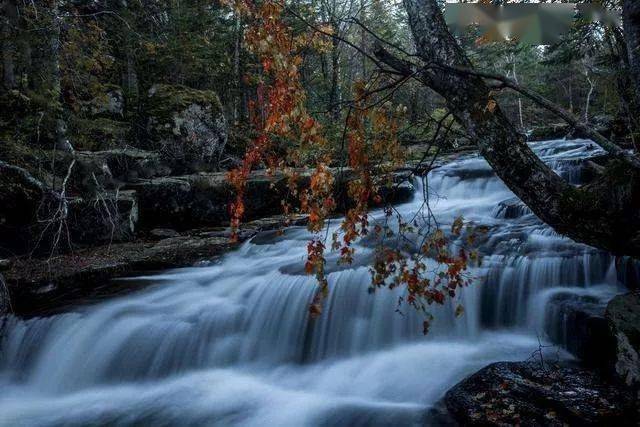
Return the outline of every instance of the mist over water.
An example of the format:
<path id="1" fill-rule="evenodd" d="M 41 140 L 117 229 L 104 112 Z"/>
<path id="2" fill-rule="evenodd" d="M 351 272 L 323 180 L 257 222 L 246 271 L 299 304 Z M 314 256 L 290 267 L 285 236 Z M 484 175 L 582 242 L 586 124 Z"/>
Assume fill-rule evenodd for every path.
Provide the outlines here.
<path id="1" fill-rule="evenodd" d="M 397 207 L 405 218 L 412 218 L 423 203 L 423 188 L 427 188 L 430 204 L 441 226 L 447 229 L 457 216 L 491 227 L 479 250 L 484 256 L 481 266 L 473 269 L 475 283 L 443 307 L 432 307 L 435 320 L 429 336 L 422 336 L 422 316 L 407 307 L 395 311 L 404 289 L 369 291 L 370 274 L 367 266 L 372 253 L 370 238 L 359 243 L 353 266 L 337 266 L 335 253 L 328 256 L 330 294 L 318 319 L 309 319 L 308 308 L 315 291 L 315 279 L 303 274 L 309 235 L 303 227 L 289 228 L 282 237 L 272 232 L 263 233 L 209 267 L 174 270 L 160 275 L 136 279 L 154 283 L 139 292 L 51 317 L 22 320 L 10 317 L 5 323 L 0 348 L 0 426 L 173 425 L 294 425 L 422 425 L 430 423 L 429 409 L 460 379 L 493 361 L 528 359 L 546 337 L 545 330 L 551 325 L 562 334 L 562 319 L 549 310 L 549 302 L 560 293 L 605 301 L 621 289 L 612 256 L 557 235 L 519 202 L 480 157 L 467 156 L 437 169 L 427 177 L 428 187 L 418 181 L 415 200 Z M 603 153 L 595 144 L 585 140 L 560 140 L 531 144 L 538 154 L 571 183 L 581 183 L 583 159 Z M 466 308 L 463 316 L 456 319 L 454 311 L 459 302 Z M 561 350 L 549 350 L 552 356 L 569 357 Z M 374 212 L 373 216 L 383 220 L 383 212 Z"/>

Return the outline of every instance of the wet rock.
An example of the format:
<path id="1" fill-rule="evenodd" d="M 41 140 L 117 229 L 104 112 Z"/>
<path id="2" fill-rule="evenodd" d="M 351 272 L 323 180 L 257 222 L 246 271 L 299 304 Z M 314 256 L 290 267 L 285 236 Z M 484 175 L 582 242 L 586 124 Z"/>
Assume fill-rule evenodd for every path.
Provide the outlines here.
<path id="1" fill-rule="evenodd" d="M 489 365 L 456 385 L 446 393 L 445 402 L 448 409 L 457 421 L 463 425 L 493 425 L 497 426 L 514 425 L 530 426 L 597 425 L 637 425 L 637 403 L 634 395 L 620 386 L 606 383 L 597 375 L 587 370 L 576 368 L 548 366 L 542 367 L 538 362 L 500 362 Z"/>
<path id="2" fill-rule="evenodd" d="M 579 295 L 569 292 L 558 294 L 551 298 L 546 308 L 545 317 L 545 331 L 552 342 L 561 345 L 584 362 L 588 366 L 597 368 L 608 374 L 611 369 L 615 355 L 615 344 L 605 316 L 606 301 L 602 301 L 596 297 L 587 295 Z"/>
<path id="3" fill-rule="evenodd" d="M 203 169 L 208 170 L 217 168 L 226 144 L 228 132 L 227 125 L 219 99 L 214 92 L 191 89 L 183 86 L 154 85 L 149 91 L 145 104 L 146 124 L 149 148 L 160 152 L 165 160 L 173 166 L 188 171 Z"/>
<path id="4" fill-rule="evenodd" d="M 629 385 L 640 386 L 640 293 L 638 291 L 616 296 L 610 301 L 606 309 L 606 316 L 616 341 L 616 356 L 615 369 L 618 375 Z"/>

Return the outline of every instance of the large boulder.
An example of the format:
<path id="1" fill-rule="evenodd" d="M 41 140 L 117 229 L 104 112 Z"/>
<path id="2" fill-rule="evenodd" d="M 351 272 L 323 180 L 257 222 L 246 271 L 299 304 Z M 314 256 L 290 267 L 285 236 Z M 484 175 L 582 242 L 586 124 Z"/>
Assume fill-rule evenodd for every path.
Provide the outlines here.
<path id="1" fill-rule="evenodd" d="M 149 91 L 145 103 L 146 126 L 149 148 L 161 152 L 164 158 L 176 166 L 180 166 L 186 170 L 209 170 L 217 168 L 227 141 L 228 129 L 220 101 L 214 92 L 191 89 L 183 86 L 175 86 L 158 84 L 153 86 Z"/>
<path id="2" fill-rule="evenodd" d="M 636 291 L 614 297 L 609 303 L 606 310 L 606 316 L 616 341 L 616 355 L 615 368 L 618 375 L 624 380 L 626 384 L 637 387 L 640 386 L 640 292 Z"/>
<path id="3" fill-rule="evenodd" d="M 510 425 L 532 426 L 597 425 L 638 425 L 637 402 L 635 396 L 627 390 L 616 385 L 605 383 L 596 374 L 583 369 L 542 365 L 538 362 L 499 362 L 488 366 L 460 382 L 446 393 L 445 402 L 448 409 L 456 420 L 462 425 L 505 426 Z"/>

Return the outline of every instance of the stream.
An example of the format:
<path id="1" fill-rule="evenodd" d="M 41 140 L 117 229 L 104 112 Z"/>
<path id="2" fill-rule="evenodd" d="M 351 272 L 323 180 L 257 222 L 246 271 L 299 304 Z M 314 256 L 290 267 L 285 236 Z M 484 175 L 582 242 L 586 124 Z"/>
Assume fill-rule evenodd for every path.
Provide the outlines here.
<path id="1" fill-rule="evenodd" d="M 443 306 L 431 307 L 435 318 L 428 336 L 422 335 L 422 315 L 407 307 L 396 310 L 404 289 L 368 291 L 371 279 L 368 265 L 374 252 L 369 237 L 358 244 L 353 266 L 337 265 L 337 254 L 329 253 L 327 267 L 330 292 L 320 317 L 311 320 L 308 309 L 315 292 L 315 279 L 303 273 L 309 234 L 304 227 L 291 227 L 282 234 L 265 231 L 208 266 L 174 270 L 153 276 L 130 279 L 151 282 L 143 290 L 53 316 L 24 320 L 11 317 L 5 322 L 0 347 L 0 426 L 166 426 L 234 425 L 243 426 L 290 426 L 427 425 L 435 423 L 431 409 L 456 382 L 493 361 L 527 360 L 547 339 L 547 330 L 567 328 L 549 309 L 550 301 L 561 292 L 604 302 L 624 289 L 611 256 L 558 235 L 540 221 L 502 184 L 482 158 L 469 154 L 432 171 L 425 180 L 417 180 L 414 200 L 396 207 L 405 219 L 414 217 L 427 193 L 434 213 L 443 228 L 448 228 L 457 216 L 491 228 L 478 250 L 483 254 L 482 264 L 471 269 L 475 282 Z M 531 144 L 540 157 L 573 184 L 582 182 L 582 160 L 604 153 L 588 140 L 557 140 Z M 554 358 L 572 357 L 560 348 L 545 347 L 545 355 Z M 464 306 L 464 315 L 455 317 L 456 305 Z M 381 221 L 385 214 L 376 210 L 371 215 Z"/>

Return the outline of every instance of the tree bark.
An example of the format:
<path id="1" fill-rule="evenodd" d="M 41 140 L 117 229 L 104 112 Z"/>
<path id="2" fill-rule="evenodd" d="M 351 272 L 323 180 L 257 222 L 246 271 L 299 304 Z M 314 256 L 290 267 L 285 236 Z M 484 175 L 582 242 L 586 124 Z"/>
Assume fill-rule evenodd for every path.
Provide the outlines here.
<path id="1" fill-rule="evenodd" d="M 339 40 L 335 38 L 332 39 L 331 60 L 331 76 L 328 109 L 331 113 L 332 118 L 335 119 L 339 118 L 340 109 L 338 104 L 339 92 L 339 71 L 340 61 Z"/>
<path id="2" fill-rule="evenodd" d="M 520 130 L 524 130 L 523 110 L 522 101 L 521 97 L 519 95 L 517 99 L 518 105 L 518 106 Z M 516 60 L 515 55 L 511 55 L 510 59 L 512 64 L 512 73 L 514 82 L 519 85 L 518 76 L 517 78 L 516 69 Z"/>
<path id="3" fill-rule="evenodd" d="M 18 10 L 15 0 L 4 0 L 0 5 L 0 9 L 2 12 L 2 19 L 0 31 L 0 38 L 1 42 L 0 47 L 2 57 L 3 77 L 3 85 L 6 90 L 14 89 L 17 85 L 15 73 L 15 64 L 17 51 L 16 40 L 16 31 L 18 23 Z"/>
<path id="4" fill-rule="evenodd" d="M 626 44 L 630 74 L 633 85 L 633 89 L 636 105 L 640 105 L 640 1 L 636 0 L 623 0 L 622 11 L 624 31 L 624 36 Z"/>
<path id="5" fill-rule="evenodd" d="M 524 136 L 520 134 L 504 115 L 481 76 L 468 73 L 457 73 L 446 67 L 427 67 L 419 73 L 419 79 L 444 98 L 448 108 L 462 125 L 496 173 L 514 193 L 528 205 L 538 217 L 559 232 L 575 240 L 608 250 L 617 254 L 640 256 L 640 170 L 622 161 L 616 161 L 601 180 L 589 186 L 578 188 L 572 186 L 561 178 L 538 158 L 525 142 Z M 471 63 L 446 27 L 440 8 L 435 0 L 404 0 L 410 26 L 417 48 L 417 53 L 426 64 L 444 64 L 455 69 L 472 69 Z M 403 65 L 386 63 L 396 69 Z"/>
<path id="6" fill-rule="evenodd" d="M 61 96 L 61 69 L 60 65 L 61 33 L 61 20 L 59 5 L 59 0 L 48 0 L 37 6 L 31 6 L 40 8 L 40 20 L 38 24 L 42 26 L 38 31 L 36 41 L 33 46 L 31 69 L 29 73 L 30 77 L 31 89 L 46 101 L 46 105 L 42 105 L 43 109 L 42 113 L 44 118 L 43 122 L 46 126 L 45 133 L 54 139 L 56 148 L 70 151 L 70 146 L 66 137 L 66 125 L 62 117 Z"/>
<path id="7" fill-rule="evenodd" d="M 243 34 L 242 29 L 242 23 L 240 15 L 236 10 L 234 20 L 234 49 L 233 60 L 234 92 L 232 96 L 233 102 L 233 113 L 232 111 L 234 125 L 238 125 L 240 121 L 240 107 L 242 95 L 242 78 L 240 69 L 242 38 Z"/>

